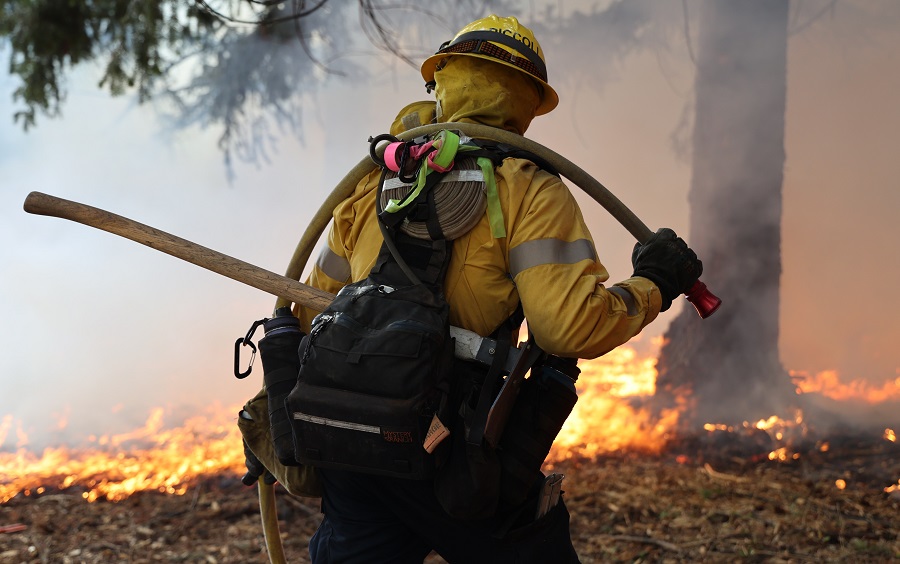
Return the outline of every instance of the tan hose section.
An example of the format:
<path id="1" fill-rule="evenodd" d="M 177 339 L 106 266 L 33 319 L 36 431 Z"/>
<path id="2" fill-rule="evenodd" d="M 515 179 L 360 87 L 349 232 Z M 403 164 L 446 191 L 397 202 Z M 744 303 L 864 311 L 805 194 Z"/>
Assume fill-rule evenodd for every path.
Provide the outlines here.
<path id="1" fill-rule="evenodd" d="M 543 159 L 558 172 L 584 191 L 603 207 L 641 243 L 652 237 L 652 232 L 640 219 L 603 185 L 572 162 L 553 151 L 523 136 L 500 129 L 478 124 L 462 123 L 439 123 L 421 126 L 396 135 L 399 140 L 406 141 L 446 129 L 457 130 L 471 138 L 486 139 L 518 148 L 532 153 Z M 284 276 L 299 280 L 313 249 L 332 218 L 332 213 L 336 206 L 351 195 L 360 181 L 373 170 L 375 165 L 367 155 L 342 179 L 323 203 L 307 227 L 296 248 Z M 279 530 L 273 488 L 259 483 L 260 506 L 266 542 L 272 564 L 284 563 L 284 553 Z M 275 308 L 290 306 L 290 302 L 283 298 L 278 298 Z"/>
<path id="2" fill-rule="evenodd" d="M 286 564 L 286 559 L 281 539 L 275 502 L 274 488 L 272 484 L 267 484 L 260 478 L 258 482 L 258 487 L 260 510 L 269 558 L 271 564 Z"/>

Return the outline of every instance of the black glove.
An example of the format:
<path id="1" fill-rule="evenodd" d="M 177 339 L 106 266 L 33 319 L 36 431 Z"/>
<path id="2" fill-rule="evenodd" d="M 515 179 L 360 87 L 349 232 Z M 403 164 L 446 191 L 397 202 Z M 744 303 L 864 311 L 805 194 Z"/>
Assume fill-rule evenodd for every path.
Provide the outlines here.
<path id="1" fill-rule="evenodd" d="M 250 486 L 257 482 L 262 476 L 264 483 L 271 485 L 275 483 L 276 479 L 253 453 L 245 441 L 243 441 L 243 447 L 245 458 L 245 465 L 249 471 L 241 478 L 243 484 Z"/>
<path id="2" fill-rule="evenodd" d="M 673 300 L 690 289 L 696 282 L 702 273 L 702 263 L 684 241 L 668 228 L 659 229 L 645 244 L 637 243 L 632 253 L 633 275 L 648 278 L 659 287 L 662 297 L 662 311 L 669 309 Z"/>

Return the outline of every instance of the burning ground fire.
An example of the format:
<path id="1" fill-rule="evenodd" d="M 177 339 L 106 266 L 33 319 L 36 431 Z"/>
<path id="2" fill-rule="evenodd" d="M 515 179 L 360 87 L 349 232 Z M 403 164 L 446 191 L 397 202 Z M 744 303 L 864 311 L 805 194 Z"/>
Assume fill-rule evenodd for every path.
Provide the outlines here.
<path id="1" fill-rule="evenodd" d="M 0 452 L 0 503 L 4 503 L 18 494 L 39 495 L 49 491 L 76 488 L 83 490 L 82 497 L 91 502 L 102 498 L 113 501 L 121 500 L 138 491 L 153 490 L 182 496 L 195 479 L 227 471 L 237 474 L 244 468 L 240 434 L 233 420 L 239 407 L 224 408 L 208 408 L 206 413 L 190 418 L 176 428 L 164 429 L 165 410 L 160 408 L 152 411 L 143 427 L 127 433 L 87 438 L 85 446 L 75 447 L 48 447 L 38 456 L 27 449 L 27 434 L 8 416 L 0 421 L 0 447 L 14 426 L 17 443 L 15 453 Z"/>
<path id="2" fill-rule="evenodd" d="M 654 453 L 661 451 L 669 440 L 682 408 L 666 410 L 660 415 L 653 414 L 650 409 L 641 406 L 640 398 L 649 398 L 655 393 L 656 369 L 656 355 L 639 358 L 635 349 L 626 346 L 617 348 L 600 359 L 579 363 L 582 372 L 576 385 L 580 398 L 557 438 L 548 459 L 549 464 L 577 456 L 590 458 L 599 455 L 625 450 Z M 661 341 L 654 345 L 659 348 Z"/>
<path id="3" fill-rule="evenodd" d="M 74 488 L 87 501 L 123 499 L 138 491 L 157 491 L 182 496 L 197 479 L 229 473 L 239 477 L 244 471 L 240 434 L 233 419 L 239 407 L 214 406 L 172 428 L 165 426 L 166 409 L 153 409 L 143 426 L 127 433 L 88 437 L 81 446 L 47 447 L 39 455 L 29 449 L 29 438 L 21 423 L 10 416 L 0 418 L 0 505 L 18 495 L 33 496 Z M 579 400 L 559 435 L 546 463 L 549 467 L 571 458 L 588 458 L 624 451 L 654 454 L 662 452 L 675 433 L 677 422 L 689 403 L 685 399 L 678 407 L 657 413 L 645 406 L 655 392 L 656 354 L 639 355 L 635 349 L 625 345 L 594 361 L 579 363 L 583 371 L 577 384 Z M 818 392 L 836 399 L 861 399 L 870 403 L 900 399 L 900 379 L 879 388 L 854 383 L 844 384 L 833 371 L 814 375 L 792 372 L 798 393 Z M 775 416 L 754 423 L 744 422 L 744 429 L 764 431 L 781 446 L 769 453 L 769 460 L 784 461 L 799 457 L 790 450 L 791 439 L 806 431 L 802 412 L 785 419 Z M 705 427 L 708 432 L 739 432 L 743 429 L 709 423 Z M 885 429 L 883 438 L 894 443 L 897 439 L 895 429 Z M 888 493 L 900 491 L 900 481 L 883 489 Z M 67 424 L 63 416 L 57 424 L 61 428 Z M 662 340 L 652 343 L 657 353 Z M 819 447 L 828 450 L 827 442 Z"/>
<path id="4" fill-rule="evenodd" d="M 807 393 L 818 392 L 827 397 L 837 400 L 846 400 L 855 399 L 864 401 L 868 403 L 877 403 L 900 398 L 900 377 L 886 383 L 881 386 L 873 386 L 864 381 L 853 381 L 849 383 L 841 382 L 839 374 L 833 370 L 827 370 L 812 375 L 802 371 L 790 371 L 790 375 L 796 386 L 798 393 Z"/>

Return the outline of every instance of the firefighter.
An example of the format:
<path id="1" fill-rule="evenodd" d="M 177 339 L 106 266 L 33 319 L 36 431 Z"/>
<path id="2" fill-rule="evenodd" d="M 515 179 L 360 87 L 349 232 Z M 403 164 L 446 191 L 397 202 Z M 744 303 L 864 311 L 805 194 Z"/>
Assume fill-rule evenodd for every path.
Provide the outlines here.
<path id="1" fill-rule="evenodd" d="M 697 280 L 703 267 L 693 252 L 669 229 L 660 230 L 648 243 L 634 247 L 634 276 L 611 285 L 575 199 L 561 180 L 525 159 L 507 158 L 495 170 L 502 237 L 486 212 L 469 232 L 455 239 L 444 287 L 452 324 L 486 336 L 496 331 L 521 305 L 536 343 L 547 353 L 572 358 L 595 358 L 622 344 L 640 332 Z M 432 483 L 321 468 L 323 522 L 310 541 L 311 562 L 421 562 L 433 550 L 450 562 L 578 562 L 569 534 L 569 515 L 562 500 L 536 521 L 533 510 L 501 508 L 493 515 L 473 520 L 450 517 L 437 501 Z M 407 106 L 394 124 L 393 132 L 429 121 L 478 123 L 524 135 L 532 119 L 557 107 L 558 95 L 549 84 L 543 51 L 531 31 L 512 17 L 489 16 L 470 23 L 422 64 L 421 73 L 436 102 Z M 360 181 L 354 194 L 336 208 L 327 242 L 307 282 L 313 286 L 335 294 L 346 284 L 366 278 L 383 243 L 376 215 L 377 170 Z M 315 311 L 297 312 L 306 330 Z M 537 499 L 530 495 L 523 506 L 534 507 Z"/>

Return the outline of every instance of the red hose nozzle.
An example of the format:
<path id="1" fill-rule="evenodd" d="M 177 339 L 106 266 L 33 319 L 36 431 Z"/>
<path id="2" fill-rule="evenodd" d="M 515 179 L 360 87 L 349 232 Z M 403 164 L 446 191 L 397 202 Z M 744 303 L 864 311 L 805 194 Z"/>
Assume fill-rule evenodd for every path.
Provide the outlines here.
<path id="1" fill-rule="evenodd" d="M 685 294 L 687 299 L 696 309 L 699 315 L 704 319 L 709 317 L 718 309 L 722 302 L 722 300 L 710 292 L 705 283 L 698 280 Z"/>

